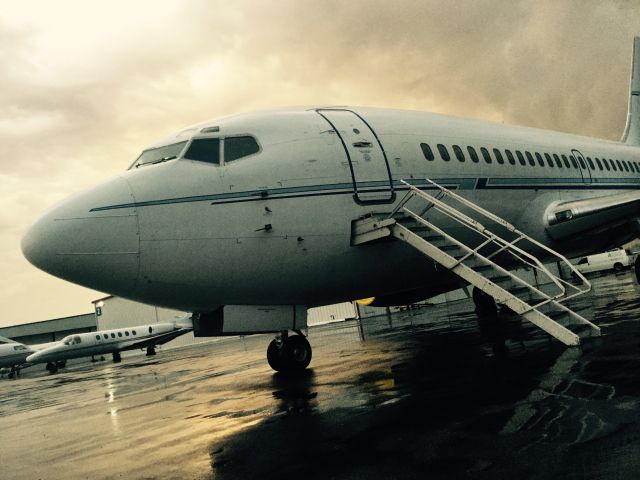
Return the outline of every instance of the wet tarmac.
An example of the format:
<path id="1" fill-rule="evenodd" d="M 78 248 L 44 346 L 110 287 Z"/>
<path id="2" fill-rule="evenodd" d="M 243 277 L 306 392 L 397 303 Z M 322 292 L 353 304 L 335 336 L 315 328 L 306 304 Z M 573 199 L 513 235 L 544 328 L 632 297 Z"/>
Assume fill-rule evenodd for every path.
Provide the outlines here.
<path id="1" fill-rule="evenodd" d="M 640 291 L 630 272 L 593 279 L 594 291 L 573 306 L 602 327 L 603 337 L 586 342 L 582 349 L 567 349 L 518 317 L 504 315 L 480 323 L 469 300 L 357 322 L 343 322 L 310 329 L 310 340 L 315 350 L 310 370 L 297 377 L 273 373 L 265 362 L 268 336 L 250 337 L 160 352 L 155 358 L 132 357 L 117 365 L 109 363 L 75 365 L 52 376 L 33 369 L 18 380 L 0 379 L 0 479 L 249 479 L 253 478 L 354 479 L 437 478 L 502 479 L 640 479 Z"/>

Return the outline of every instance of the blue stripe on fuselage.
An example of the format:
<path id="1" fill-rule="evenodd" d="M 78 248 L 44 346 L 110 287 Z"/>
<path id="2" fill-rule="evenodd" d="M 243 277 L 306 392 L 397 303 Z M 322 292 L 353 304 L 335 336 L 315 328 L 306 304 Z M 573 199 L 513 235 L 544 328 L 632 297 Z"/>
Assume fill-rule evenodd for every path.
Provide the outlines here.
<path id="1" fill-rule="evenodd" d="M 640 189 L 640 178 L 601 178 L 593 179 L 593 183 L 586 183 L 580 178 L 522 177 L 524 178 L 480 177 L 478 178 L 442 178 L 434 179 L 435 182 L 449 189 L 468 190 L 533 190 L 546 189 L 569 190 L 605 190 Z M 350 182 L 336 184 L 311 185 L 205 195 L 153 200 L 97 207 L 90 210 L 92 212 L 129 208 L 208 201 L 213 205 L 265 200 L 333 195 L 353 194 L 353 186 Z M 388 190 L 388 182 L 384 181 L 358 182 L 359 193 L 382 191 Z M 404 181 L 425 191 L 438 188 L 421 179 L 410 179 Z M 394 189 L 400 191 L 408 189 L 398 181 L 394 181 Z"/>

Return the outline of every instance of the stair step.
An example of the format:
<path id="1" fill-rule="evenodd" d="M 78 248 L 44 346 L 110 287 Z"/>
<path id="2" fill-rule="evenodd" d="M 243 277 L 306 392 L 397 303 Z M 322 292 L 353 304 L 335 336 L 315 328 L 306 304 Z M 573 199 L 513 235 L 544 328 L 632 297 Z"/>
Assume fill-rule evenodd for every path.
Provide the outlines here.
<path id="1" fill-rule="evenodd" d="M 438 246 L 439 249 L 443 251 L 450 251 L 459 250 L 462 248 L 458 245 L 454 244 L 448 244 L 444 245 Z"/>
<path id="2" fill-rule="evenodd" d="M 497 284 L 499 283 L 503 283 L 511 280 L 511 277 L 506 275 L 498 275 L 491 277 L 487 277 L 490 281 Z"/>
<path id="3" fill-rule="evenodd" d="M 486 264 L 478 264 L 480 265 L 469 267 L 471 268 L 478 273 L 481 272 L 492 270 L 494 269 L 494 266 Z"/>

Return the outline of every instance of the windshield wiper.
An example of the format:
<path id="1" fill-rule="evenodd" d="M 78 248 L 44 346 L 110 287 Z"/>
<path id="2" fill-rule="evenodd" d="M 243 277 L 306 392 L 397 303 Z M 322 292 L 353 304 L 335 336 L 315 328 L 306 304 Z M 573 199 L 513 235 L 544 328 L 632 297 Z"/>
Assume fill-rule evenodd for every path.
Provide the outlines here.
<path id="1" fill-rule="evenodd" d="M 177 158 L 176 154 L 172 156 L 164 157 L 160 159 L 151 162 L 147 162 L 136 165 L 136 168 L 140 167 L 140 166 L 156 164 L 171 160 Z"/>

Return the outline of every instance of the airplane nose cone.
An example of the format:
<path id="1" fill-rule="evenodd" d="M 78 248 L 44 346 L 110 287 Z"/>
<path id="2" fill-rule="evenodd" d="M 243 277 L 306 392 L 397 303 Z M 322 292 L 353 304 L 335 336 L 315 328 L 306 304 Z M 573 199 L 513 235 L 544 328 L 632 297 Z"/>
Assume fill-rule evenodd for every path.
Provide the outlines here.
<path id="1" fill-rule="evenodd" d="M 136 209 L 133 205 L 135 201 L 128 183 L 119 177 L 66 200 L 48 211 L 33 224 L 23 236 L 21 246 L 24 255 L 30 263 L 42 270 L 60 278 L 94 289 L 110 293 L 131 292 L 137 281 L 139 261 L 139 244 Z M 102 208 L 111 205 L 119 205 L 117 209 L 111 210 Z"/>

